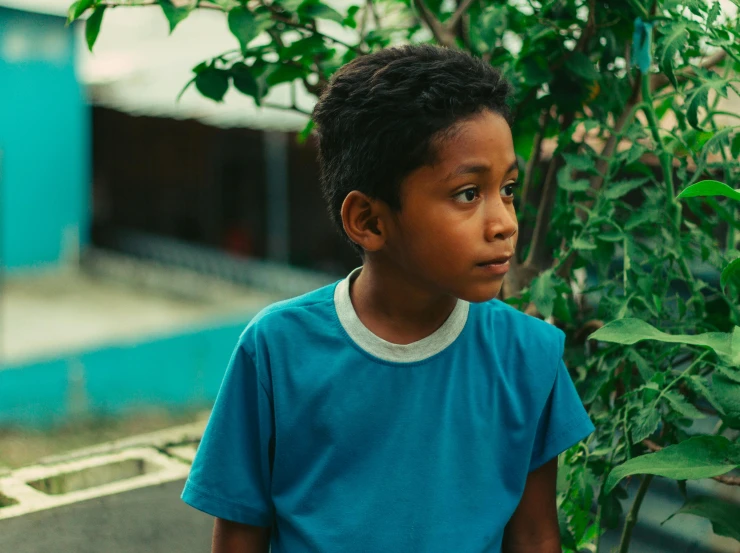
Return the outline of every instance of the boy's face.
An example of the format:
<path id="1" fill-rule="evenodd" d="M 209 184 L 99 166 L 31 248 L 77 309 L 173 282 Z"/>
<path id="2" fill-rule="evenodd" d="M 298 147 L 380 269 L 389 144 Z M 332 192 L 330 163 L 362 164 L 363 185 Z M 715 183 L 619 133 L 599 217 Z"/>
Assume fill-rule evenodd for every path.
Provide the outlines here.
<path id="1" fill-rule="evenodd" d="M 434 165 L 422 166 L 411 173 L 401 184 L 401 210 L 395 214 L 384 248 L 406 272 L 426 288 L 473 302 L 487 301 L 497 296 L 509 266 L 508 260 L 515 252 L 518 226 L 513 201 L 518 172 L 511 131 L 505 119 L 497 114 L 487 111 L 458 125 L 457 132 L 439 142 Z"/>

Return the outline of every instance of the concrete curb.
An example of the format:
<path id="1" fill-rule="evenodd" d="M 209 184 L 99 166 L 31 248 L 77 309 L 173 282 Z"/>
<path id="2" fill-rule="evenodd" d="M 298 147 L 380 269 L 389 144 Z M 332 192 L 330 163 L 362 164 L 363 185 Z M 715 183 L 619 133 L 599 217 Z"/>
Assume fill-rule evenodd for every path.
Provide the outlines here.
<path id="1" fill-rule="evenodd" d="M 37 464 L 44 465 L 54 464 L 87 458 L 93 456 L 113 453 L 136 447 L 148 447 L 163 451 L 172 446 L 182 446 L 190 444 L 195 447 L 199 442 L 207 423 L 209 412 L 205 412 L 199 421 L 188 424 L 139 435 L 131 436 L 120 439 L 57 455 L 42 458 Z"/>
<path id="2" fill-rule="evenodd" d="M 184 480 L 187 476 L 199 442 L 207 422 L 207 413 L 198 422 L 125 438 L 62 454 L 43 458 L 35 465 L 11 471 L 0 471 L 0 520 L 7 519 L 51 508 L 173 481 Z"/>
<path id="3" fill-rule="evenodd" d="M 120 452 L 100 455 L 51 465 L 36 465 L 17 470 L 0 479 L 0 494 L 16 503 L 0 509 L 0 520 L 109 495 L 186 478 L 191 466 L 178 458 L 168 456 L 153 448 L 131 448 Z"/>

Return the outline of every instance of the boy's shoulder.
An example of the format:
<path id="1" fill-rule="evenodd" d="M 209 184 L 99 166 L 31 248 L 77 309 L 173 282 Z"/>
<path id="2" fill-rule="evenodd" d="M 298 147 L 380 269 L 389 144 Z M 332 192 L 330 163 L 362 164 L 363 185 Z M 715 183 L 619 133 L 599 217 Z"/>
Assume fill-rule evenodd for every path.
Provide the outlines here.
<path id="1" fill-rule="evenodd" d="M 314 322 L 319 319 L 331 316 L 334 308 L 334 290 L 337 284 L 335 282 L 299 296 L 276 302 L 262 309 L 249 322 L 245 330 L 245 334 L 250 331 L 270 330 L 289 321 L 299 321 L 303 319 L 310 319 Z"/>
<path id="2" fill-rule="evenodd" d="M 558 356 L 562 356 L 564 345 L 565 334 L 562 330 L 543 320 L 527 314 L 500 300 L 494 299 L 489 301 L 477 304 L 473 304 L 480 314 L 479 318 L 480 324 L 484 325 L 491 334 L 509 342 L 519 343 L 523 346 L 541 351 L 549 351 Z"/>

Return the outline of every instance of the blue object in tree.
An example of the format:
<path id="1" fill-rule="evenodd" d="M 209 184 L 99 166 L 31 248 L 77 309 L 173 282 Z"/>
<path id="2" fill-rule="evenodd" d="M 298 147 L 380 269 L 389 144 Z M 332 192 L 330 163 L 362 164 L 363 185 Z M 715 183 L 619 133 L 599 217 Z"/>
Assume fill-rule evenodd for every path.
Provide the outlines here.
<path id="1" fill-rule="evenodd" d="M 632 49 L 632 64 L 637 66 L 643 74 L 648 72 L 652 61 L 652 36 L 653 22 L 645 22 L 639 16 L 635 20 Z"/>

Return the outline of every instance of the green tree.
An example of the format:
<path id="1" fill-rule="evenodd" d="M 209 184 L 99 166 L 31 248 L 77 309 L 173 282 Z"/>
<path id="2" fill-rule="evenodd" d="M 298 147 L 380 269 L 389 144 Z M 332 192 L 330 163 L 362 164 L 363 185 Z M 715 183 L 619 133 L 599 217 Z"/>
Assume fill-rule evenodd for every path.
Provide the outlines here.
<path id="1" fill-rule="evenodd" d="M 234 39 L 234 49 L 197 65 L 188 84 L 213 101 L 221 101 L 230 86 L 264 104 L 271 88 L 283 84 L 319 96 L 335 69 L 356 57 L 397 43 L 428 42 L 464 49 L 500 68 L 515 85 L 515 148 L 523 163 L 523 187 L 519 203 L 521 238 L 517 258 L 504 288 L 504 299 L 530 313 L 549 318 L 568 334 L 566 358 L 597 430 L 593 437 L 563 455 L 560 486 L 563 543 L 568 551 L 597 550 L 603 530 L 618 526 L 626 497 L 624 476 L 645 474 L 623 525 L 620 552 L 627 552 L 640 505 L 654 474 L 675 479 L 680 487 L 686 479 L 713 478 L 728 485 L 740 485 L 740 478 L 727 474 L 740 466 L 740 284 L 738 192 L 718 181 L 736 182 L 740 171 L 739 114 L 721 110 L 719 100 L 740 92 L 740 22 L 715 0 L 360 0 L 353 2 L 306 0 L 79 0 L 70 9 L 70 21 L 87 14 L 86 36 L 91 49 L 110 8 L 161 9 L 172 30 L 195 9 L 223 11 Z M 709 518 L 718 534 L 740 538 L 738 509 L 709 498 L 690 497 L 677 515 L 692 514 Z M 717 421 L 710 432 L 700 431 L 698 419 Z M 305 112 L 294 103 L 279 107 Z"/>

